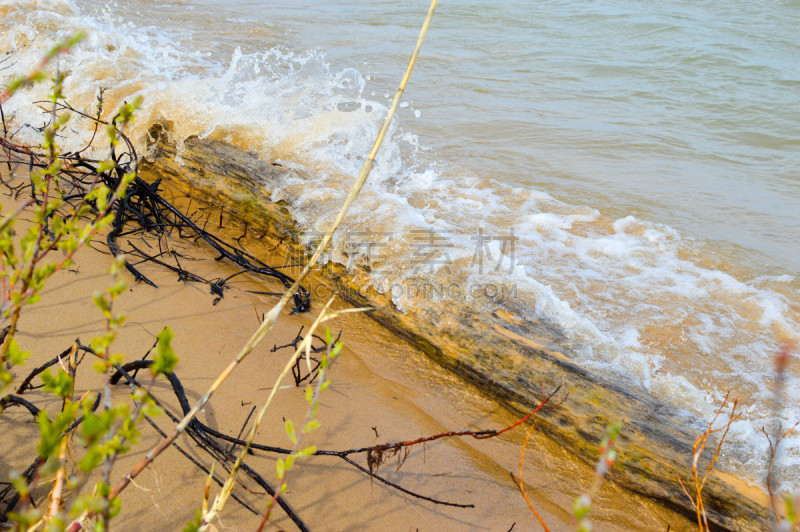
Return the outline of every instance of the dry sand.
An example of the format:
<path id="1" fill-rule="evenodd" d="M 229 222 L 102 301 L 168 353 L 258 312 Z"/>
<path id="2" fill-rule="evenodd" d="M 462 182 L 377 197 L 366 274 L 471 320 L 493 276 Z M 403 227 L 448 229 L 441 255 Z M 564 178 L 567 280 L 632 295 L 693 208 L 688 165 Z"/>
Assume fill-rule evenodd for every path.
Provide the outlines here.
<path id="1" fill-rule="evenodd" d="M 508 473 L 518 471 L 523 427 L 492 439 L 452 438 L 413 448 L 400 469 L 393 460 L 381 467 L 379 473 L 409 490 L 443 500 L 476 505 L 471 509 L 448 508 L 408 496 L 373 480 L 341 460 L 328 457 L 304 458 L 290 473 L 286 499 L 313 530 L 541 530 Z M 495 401 L 446 372 L 364 315 L 350 314 L 329 324 L 335 333 L 341 330 L 345 348 L 330 373 L 333 383 L 323 395 L 318 417 L 323 425 L 305 441 L 322 449 L 343 449 L 416 438 L 452 430 L 502 428 L 516 419 Z M 130 287 L 117 304 L 129 317 L 113 348 L 131 361 L 142 356 L 167 324 L 175 333 L 174 347 L 181 360 L 176 370 L 191 403 L 201 396 L 258 326 L 258 318 L 272 306 L 276 297 L 250 294 L 246 290 L 275 291 L 276 285 L 242 275 L 231 281 L 232 287 L 215 306 L 207 286 L 178 281 L 177 275 L 153 264 L 140 267 L 159 287 L 137 284 L 126 274 Z M 49 283 L 41 302 L 23 312 L 17 339 L 23 348 L 34 352 L 26 367 L 32 368 L 62 351 L 78 337 L 84 344 L 102 331 L 101 316 L 92 303 L 91 293 L 109 287 L 109 260 L 101 237 L 91 249 L 81 250 L 72 269 L 59 272 Z M 122 513 L 112 524 L 119 530 L 180 530 L 200 506 L 206 475 L 173 448 L 167 451 L 122 494 Z M 271 352 L 272 346 L 289 343 L 303 325 L 307 330 L 323 303 L 317 297 L 309 314 L 283 315 L 270 335 L 224 384 L 199 417 L 210 426 L 235 437 L 254 405 L 262 405 L 291 350 Z M 573 499 L 589 487 L 594 469 L 578 461 L 535 430 L 527 447 L 524 475 L 528 495 L 552 530 L 575 529 L 571 511 Z M 593 506 L 592 518 L 596 529 L 679 530 L 693 528 L 688 520 L 643 497 L 606 482 Z M 0 480 L 5 480 L 10 470 L 23 470 L 34 456 L 37 431 L 28 414 L 20 409 L 8 409 L 2 417 Z M 284 417 L 300 425 L 306 408 L 302 390 L 285 381 L 258 434 L 257 443 L 290 447 L 283 429 Z M 191 258 L 181 262 L 209 280 L 237 272 L 236 268 L 215 260 L 212 250 L 188 241 L 171 238 L 160 243 Z M 216 526 L 219 530 L 254 530 L 260 519 L 231 499 Z M 117 479 L 139 461 L 159 437 L 145 425 L 143 441 L 114 469 Z M 240 474 L 242 482 L 233 492 L 262 513 L 268 497 L 249 479 Z M 260 453 L 245 460 L 268 481 L 275 483 L 274 457 Z M 77 387 L 97 389 L 99 382 L 87 364 L 78 371 Z M 178 405 L 167 384 L 161 380 L 152 391 L 178 413 Z M 183 436 L 178 444 L 209 467 L 213 460 Z M 295 529 L 283 512 L 277 509 L 269 523 L 272 529 Z M 38 392 L 28 392 L 29 399 L 55 410 L 57 403 Z M 14 177 L 4 170 L 5 181 L 25 179 L 22 167 Z M 13 198 L 2 195 L 4 213 L 13 208 Z M 168 433 L 173 425 L 162 415 L 157 423 Z M 128 389 L 119 385 L 115 398 L 124 400 Z M 41 497 L 50 489 L 45 481 L 37 490 Z M 258 255 L 268 263 L 282 258 L 264 256 Z M 365 455 L 354 458 L 366 466 Z M 247 237 L 241 243 L 250 250 Z"/>

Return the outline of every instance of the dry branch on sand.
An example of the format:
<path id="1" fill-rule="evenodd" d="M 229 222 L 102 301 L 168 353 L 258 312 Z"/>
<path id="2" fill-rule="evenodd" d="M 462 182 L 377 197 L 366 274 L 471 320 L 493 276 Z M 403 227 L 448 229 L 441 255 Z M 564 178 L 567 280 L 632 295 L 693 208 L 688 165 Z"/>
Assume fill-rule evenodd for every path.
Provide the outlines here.
<path id="1" fill-rule="evenodd" d="M 407 495 L 433 504 L 465 508 L 472 508 L 472 504 L 441 500 L 408 489 L 379 475 L 377 470 L 389 458 L 399 455 L 403 458 L 397 465 L 400 469 L 411 448 L 444 438 L 467 437 L 483 439 L 499 436 L 529 421 L 558 392 L 557 388 L 542 400 L 541 404 L 532 412 L 510 425 L 501 429 L 450 431 L 419 438 L 341 450 L 319 449 L 310 454 L 314 456 L 340 459 L 365 475 Z M 220 432 L 194 418 L 185 432 L 195 443 L 197 448 L 205 452 L 215 461 L 229 468 L 236 460 L 236 447 L 245 447 L 248 442 L 239 436 L 234 436 Z M 42 386 L 33 384 L 47 368 L 57 365 L 66 354 L 72 353 L 77 367 L 84 359 L 85 355 L 93 355 L 93 349 L 77 340 L 72 345 L 46 363 L 30 371 L 15 394 L 9 395 L 8 406 L 26 408 L 34 418 L 41 409 L 23 397 L 25 393 Z M 127 384 L 130 388 L 132 397 L 136 397 L 136 390 L 148 388 L 135 377 L 138 371 L 151 368 L 154 362 L 145 358 L 116 366 L 110 380 L 112 385 Z M 175 424 L 191 409 L 181 379 L 173 371 L 165 374 L 181 409 L 178 415 L 167 408 L 165 398 L 149 394 L 153 400 Z M 279 492 L 257 471 L 243 462 L 240 469 L 274 499 L 301 530 L 308 529 L 301 517 L 283 497 L 276 496 Z M 9 484 L 0 493 L 0 501 L 4 504 L 3 515 L 15 510 L 22 501 L 19 494 Z M 257 451 L 279 455 L 290 455 L 293 449 L 260 444 L 250 442 L 250 455 Z M 178 445 L 173 445 L 198 468 L 210 475 L 212 480 L 221 486 L 224 482 L 212 474 L 210 469 L 199 462 Z M 34 457 L 32 464 L 21 474 L 32 482 L 39 459 Z M 162 435 L 164 430 L 149 416 L 143 418 Z M 80 418 L 64 432 L 71 433 L 78 430 L 84 418 Z M 234 494 L 233 498 L 251 512 L 256 512 Z M 359 464 L 355 459 L 355 455 L 363 455 L 365 463 Z M 100 407 L 99 400 L 92 405 L 91 412 Z"/>

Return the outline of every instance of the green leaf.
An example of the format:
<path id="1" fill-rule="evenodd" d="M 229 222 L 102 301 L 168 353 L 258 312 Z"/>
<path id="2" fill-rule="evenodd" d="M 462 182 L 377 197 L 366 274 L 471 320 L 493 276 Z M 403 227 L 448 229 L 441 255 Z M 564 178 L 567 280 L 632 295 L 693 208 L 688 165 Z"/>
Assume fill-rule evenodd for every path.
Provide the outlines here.
<path id="1" fill-rule="evenodd" d="M 51 59 L 60 53 L 66 52 L 84 39 L 86 34 L 84 31 L 77 32 L 67 39 L 54 44 L 47 52 L 47 58 Z"/>
<path id="2" fill-rule="evenodd" d="M 165 327 L 158 336 L 156 351 L 156 355 L 150 371 L 155 375 L 172 372 L 177 364 L 178 359 L 173 350 L 171 344 L 174 334 L 169 327 Z"/>
<path id="3" fill-rule="evenodd" d="M 118 254 L 112 262 L 109 272 L 111 276 L 118 276 L 121 272 L 124 267 L 125 263 L 125 254 Z M 120 282 L 124 283 L 124 279 L 120 281 L 117 281 L 117 285 Z M 111 291 L 113 294 L 114 288 L 112 287 Z"/>
<path id="4" fill-rule="evenodd" d="M 115 331 L 106 331 L 102 336 L 96 337 L 90 340 L 90 346 L 95 353 L 101 356 L 103 356 L 106 352 L 116 336 Z"/>
<path id="5" fill-rule="evenodd" d="M 105 433 L 108 428 L 101 417 L 92 412 L 87 412 L 83 421 L 80 426 L 81 428 L 81 434 L 87 444 L 90 444 L 98 439 Z"/>
<path id="6" fill-rule="evenodd" d="M 74 420 L 79 405 L 69 402 L 54 420 L 51 421 L 46 411 L 42 410 L 37 415 L 37 422 L 39 426 L 40 440 L 36 450 L 41 458 L 48 458 L 55 455 L 58 451 L 64 431 Z"/>
<path id="7" fill-rule="evenodd" d="M 45 170 L 44 174 L 52 176 L 57 176 L 61 172 L 62 168 L 62 164 L 60 160 L 61 159 L 57 159 Z"/>
<path id="8" fill-rule="evenodd" d="M 317 452 L 317 450 L 316 446 L 312 445 L 298 451 L 296 454 L 297 457 L 303 457 L 310 456 L 315 455 L 313 454 Z"/>
<path id="9" fill-rule="evenodd" d="M 69 235 L 68 239 L 64 240 L 59 243 L 59 248 L 66 253 L 70 253 L 76 251 L 79 245 L 78 239 L 76 235 Z"/>
<path id="10" fill-rule="evenodd" d="M 122 326 L 125 322 L 128 316 L 124 313 L 119 313 L 114 315 L 110 320 L 110 324 L 112 328 L 118 328 Z"/>
<path id="11" fill-rule="evenodd" d="M 90 473 L 102 463 L 104 458 L 103 454 L 98 447 L 89 447 L 84 455 L 78 463 L 78 467 L 80 471 L 87 474 Z"/>
<path id="12" fill-rule="evenodd" d="M 10 81 L 7 87 L 9 94 L 14 92 L 23 86 L 28 83 L 29 80 L 23 76 L 17 76 Z"/>
<path id="13" fill-rule="evenodd" d="M 615 450 L 614 449 L 610 449 L 607 454 L 606 457 L 606 461 L 610 466 L 614 462 L 617 456 L 617 454 Z"/>
<path id="14" fill-rule="evenodd" d="M 7 386 L 12 383 L 14 379 L 14 375 L 3 367 L 0 367 L 0 398 L 4 397 L 8 394 L 4 393 L 4 391 Z"/>
<path id="15" fill-rule="evenodd" d="M 304 428 L 304 432 L 307 433 L 312 431 L 320 427 L 321 423 L 317 420 L 313 419 L 306 423 L 306 424 Z"/>
<path id="16" fill-rule="evenodd" d="M 76 498 L 71 508 L 69 513 L 72 517 L 76 517 L 86 512 L 92 512 L 97 514 L 102 512 L 104 507 L 104 501 L 100 496 L 93 494 L 88 494 Z"/>
<path id="17" fill-rule="evenodd" d="M 163 410 L 156 405 L 150 404 L 146 404 L 141 407 L 141 412 L 143 416 L 151 417 L 151 418 L 159 416 L 163 414 Z"/>
<path id="18" fill-rule="evenodd" d="M 44 463 L 39 470 L 39 474 L 44 477 L 48 477 L 55 474 L 60 469 L 63 464 L 56 453 L 46 459 Z"/>
<path id="19" fill-rule="evenodd" d="M 104 296 L 100 292 L 96 291 L 93 295 L 93 300 L 96 307 L 101 310 L 101 311 L 106 318 L 110 317 L 110 304 Z"/>
<path id="20" fill-rule="evenodd" d="M 112 159 L 106 159 L 108 160 L 101 161 L 96 168 L 96 172 L 99 173 L 107 172 L 114 169 L 116 166 L 116 162 Z"/>
<path id="21" fill-rule="evenodd" d="M 98 187 L 97 197 L 95 201 L 98 211 L 105 212 L 108 205 L 108 201 L 110 193 L 110 189 L 104 185 L 100 185 L 102 186 Z"/>
<path id="22" fill-rule="evenodd" d="M 584 494 L 575 499 L 573 507 L 573 513 L 575 517 L 579 522 L 583 520 L 589 512 L 591 505 L 591 500 L 588 495 Z"/>
<path id="23" fill-rule="evenodd" d="M 26 478 L 18 473 L 16 472 L 12 472 L 9 479 L 12 485 L 19 495 L 24 497 L 28 495 L 30 491 L 30 488 Z"/>
<path id="24" fill-rule="evenodd" d="M 119 428 L 118 433 L 120 436 L 135 445 L 139 440 L 140 432 L 137 427 L 134 419 L 130 417 L 123 417 L 124 420 L 121 427 Z"/>
<path id="25" fill-rule="evenodd" d="M 56 123 L 57 129 L 62 129 L 65 124 L 69 121 L 71 117 L 71 113 L 67 112 L 64 112 L 59 115 L 57 120 Z"/>
<path id="26" fill-rule="evenodd" d="M 66 42 L 66 48 L 71 49 L 83 40 L 86 36 L 86 32 L 79 30 L 70 37 Z"/>
<path id="27" fill-rule="evenodd" d="M 285 430 L 288 437 L 293 444 L 297 444 L 297 438 L 294 427 L 292 421 L 287 419 L 285 423 Z"/>
<path id="28" fill-rule="evenodd" d="M 17 523 L 19 530 L 28 530 L 41 518 L 42 512 L 40 509 L 34 508 L 28 508 L 20 513 L 9 512 L 7 515 L 9 519 Z"/>
<path id="29" fill-rule="evenodd" d="M 279 458 L 276 463 L 276 477 L 280 480 L 282 480 L 285 474 L 285 465 L 284 460 Z"/>
<path id="30" fill-rule="evenodd" d="M 58 372 L 54 376 L 52 373 L 49 368 L 41 374 L 42 381 L 44 382 L 44 387 L 45 391 L 49 391 L 62 398 L 68 397 L 71 395 L 73 388 L 73 378 L 63 369 L 59 368 Z"/>
<path id="31" fill-rule="evenodd" d="M 106 127 L 106 132 L 109 139 L 109 143 L 114 146 L 118 145 L 118 139 L 116 126 L 112 123 L 108 123 Z"/>
<path id="32" fill-rule="evenodd" d="M 31 172 L 30 177 L 32 184 L 34 188 L 39 189 L 44 186 L 44 180 L 40 170 L 37 169 Z"/>
<path id="33" fill-rule="evenodd" d="M 117 516 L 121 510 L 121 499 L 118 497 L 114 497 L 109 500 L 109 518 L 113 518 Z"/>
<path id="34" fill-rule="evenodd" d="M 96 485 L 96 491 L 99 496 L 104 498 L 111 494 L 111 489 L 108 483 L 102 482 L 98 482 Z"/>
<path id="35" fill-rule="evenodd" d="M 608 436 L 611 440 L 615 440 L 620 434 L 623 425 L 619 422 L 612 422 L 608 427 Z"/>
<path id="36" fill-rule="evenodd" d="M 21 351 L 19 347 L 15 338 L 11 338 L 8 348 L 7 355 L 8 360 L 12 366 L 19 365 L 21 364 L 30 356 L 31 352 L 29 351 Z"/>
<path id="37" fill-rule="evenodd" d="M 305 398 L 307 403 L 311 404 L 313 400 L 313 390 L 311 386 L 310 385 L 306 387 L 305 392 Z"/>
<path id="38" fill-rule="evenodd" d="M 199 532 L 200 528 L 203 523 L 203 519 L 200 510 L 196 510 L 194 518 L 183 527 L 183 532 Z"/>
<path id="39" fill-rule="evenodd" d="M 337 342 L 331 351 L 330 358 L 334 358 L 339 355 L 344 345 L 342 342 Z"/>
<path id="40" fill-rule="evenodd" d="M 82 404 L 84 419 L 80 426 L 80 433 L 83 444 L 89 447 L 93 447 L 96 443 L 104 438 L 111 431 L 116 419 L 129 417 L 127 414 L 128 411 L 126 405 L 118 405 L 114 408 L 97 413 L 92 411 L 92 404 L 85 400 Z"/>

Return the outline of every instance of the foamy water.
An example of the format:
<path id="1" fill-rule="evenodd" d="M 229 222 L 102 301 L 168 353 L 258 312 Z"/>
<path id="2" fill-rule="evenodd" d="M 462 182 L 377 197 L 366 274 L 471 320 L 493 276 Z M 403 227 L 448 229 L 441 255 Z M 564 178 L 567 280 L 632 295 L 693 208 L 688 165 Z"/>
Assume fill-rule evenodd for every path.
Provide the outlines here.
<path id="1" fill-rule="evenodd" d="M 724 459 L 729 468 L 756 481 L 763 473 L 766 443 L 760 427 L 800 419 L 797 361 L 788 388 L 788 407 L 776 416 L 770 405 L 773 356 L 782 341 L 799 337 L 800 149 L 798 46 L 792 37 L 800 12 L 797 2 L 758 7 L 748 4 L 676 3 L 659 7 L 634 3 L 493 3 L 476 1 L 441 5 L 408 92 L 370 178 L 332 252 L 335 261 L 370 263 L 372 285 L 390 292 L 401 307 L 431 306 L 446 312 L 447 297 L 465 299 L 489 309 L 499 306 L 557 325 L 578 345 L 579 365 L 622 378 L 662 400 L 706 417 L 729 389 L 746 404 L 747 417 L 735 425 Z M 96 90 L 107 85 L 107 112 L 137 92 L 146 98 L 133 136 L 142 147 L 148 125 L 158 119 L 174 120 L 178 139 L 194 135 L 222 139 L 304 171 L 307 178 L 275 183 L 274 199 L 286 200 L 310 239 L 327 228 L 370 147 L 395 88 L 425 10 L 381 2 L 333 7 L 311 1 L 290 7 L 261 3 L 184 2 L 171 8 L 144 1 L 125 3 L 0 1 L 3 52 L 15 51 L 3 73 L 27 70 L 55 38 L 80 28 L 88 31 L 88 40 L 59 64 L 68 75 L 65 92 L 75 107 L 93 110 Z M 3 109 L 17 124 L 42 125 L 29 104 L 46 97 L 46 86 L 14 97 Z M 800 481 L 800 437 L 786 442 L 785 487 Z M 430 300 L 408 289 L 421 280 L 455 288 Z M 21 127 L 16 137 L 33 143 L 40 135 L 31 127 Z M 494 301 L 475 296 L 492 288 Z"/>

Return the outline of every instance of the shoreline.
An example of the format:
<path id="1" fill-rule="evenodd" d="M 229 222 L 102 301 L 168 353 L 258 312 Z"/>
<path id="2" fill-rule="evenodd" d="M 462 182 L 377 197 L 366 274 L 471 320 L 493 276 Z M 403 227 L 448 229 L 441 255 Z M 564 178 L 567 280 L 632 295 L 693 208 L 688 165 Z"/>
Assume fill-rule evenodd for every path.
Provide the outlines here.
<path id="1" fill-rule="evenodd" d="M 370 289 L 362 290 L 364 273 L 347 271 L 343 266 L 329 263 L 325 268 L 325 280 L 339 295 L 351 294 L 350 304 L 377 307 L 370 317 L 450 371 L 459 375 L 516 413 L 523 414 L 538 404 L 541 391 L 565 384 L 570 400 L 558 410 L 541 414 L 539 424 L 552 440 L 567 448 L 583 461 L 594 466 L 598 445 L 609 422 L 621 419 L 626 423 L 618 447 L 620 463 L 611 471 L 610 477 L 622 485 L 690 515 L 694 512 L 675 476 L 680 472 L 685 482 L 691 478 L 692 443 L 704 432 L 700 421 L 683 412 L 675 410 L 638 391 L 633 393 L 618 383 L 583 370 L 572 363 L 568 343 L 560 332 L 543 323 L 522 322 L 503 309 L 484 315 L 458 306 L 444 322 L 422 312 L 415 315 L 397 311 L 389 298 Z M 274 172 L 295 172 L 261 160 L 224 142 L 187 138 L 178 159 L 174 146 L 169 145 L 169 124 L 157 124 L 151 129 L 147 160 L 143 167 L 143 175 L 171 180 L 194 197 L 242 219 L 249 227 L 260 227 L 294 256 L 304 252 L 296 239 L 297 229 L 286 205 L 269 201 L 269 181 Z M 772 519 L 762 492 L 737 477 L 714 470 L 703 493 L 717 505 L 709 509 L 710 519 L 722 527 L 737 528 L 766 525 Z"/>
<path id="2" fill-rule="evenodd" d="M 492 440 L 451 439 L 413 450 L 398 471 L 388 462 L 378 472 L 409 489 L 441 499 L 476 503 L 476 509 L 452 509 L 416 500 L 371 481 L 368 476 L 321 457 L 309 459 L 291 480 L 287 498 L 313 528 L 355 530 L 406 527 L 506 530 L 514 524 L 521 531 L 538 526 L 507 472 L 517 470 L 524 430 L 520 429 Z M 424 436 L 450 430 L 497 428 L 514 423 L 515 415 L 462 380 L 450 374 L 364 316 L 351 315 L 332 324 L 342 328 L 346 351 L 332 371 L 333 383 L 320 408 L 321 429 L 312 438 L 320 448 L 346 448 Z M 158 290 L 136 282 L 119 301 L 130 317 L 114 348 L 134 361 L 151 346 L 155 335 L 166 324 L 175 330 L 174 346 L 180 359 L 176 373 L 181 377 L 190 401 L 196 399 L 258 324 L 258 314 L 269 309 L 271 297 L 252 295 L 245 290 L 271 288 L 259 280 L 239 275 L 232 287 L 215 306 L 206 286 L 176 281 L 177 275 L 153 264 L 140 266 L 159 286 Z M 88 248 L 81 251 L 72 270 L 60 272 L 46 290 L 42 301 L 23 313 L 18 341 L 35 354 L 25 367 L 30 368 L 67 347 L 78 335 L 84 342 L 101 330 L 101 317 L 91 302 L 91 292 L 106 287 L 109 256 Z M 123 511 L 115 523 L 125 528 L 151 526 L 156 518 L 163 530 L 180 528 L 200 505 L 205 475 L 172 449 L 162 457 L 123 496 Z M 235 436 L 252 406 L 264 400 L 271 382 L 286 357 L 270 353 L 270 347 L 287 343 L 314 318 L 318 305 L 309 313 L 281 317 L 278 326 L 245 366 L 222 388 L 200 417 L 212 427 Z M 592 468 L 573 459 L 540 432 L 534 430 L 525 469 L 527 492 L 553 529 L 569 529 L 574 525 L 567 509 L 592 479 Z M 591 517 L 605 528 L 622 530 L 642 524 L 639 509 L 646 508 L 652 528 L 686 529 L 686 519 L 646 499 L 606 482 Z M 37 435 L 27 413 L 14 409 L 5 413 L 8 429 L 0 439 L 9 451 L 0 468 L 4 479 L 10 469 L 24 467 L 32 449 L 19 444 Z M 302 420 L 302 389 L 289 388 L 278 393 L 279 403 L 269 411 L 259 442 L 286 445 L 281 417 Z M 214 261 L 212 250 L 173 238 L 167 245 L 192 261 L 192 268 L 208 278 L 225 277 L 237 272 L 234 267 Z M 252 528 L 260 520 L 230 500 L 220 524 L 237 528 Z M 142 443 L 114 470 L 119 476 L 158 438 L 147 428 Z M 269 480 L 274 474 L 274 458 L 258 456 L 251 463 Z M 235 492 L 255 507 L 263 510 L 264 498 L 237 487 Z M 211 463 L 183 436 L 179 443 L 199 460 Z M 292 526 L 284 514 L 275 514 L 272 527 Z M 84 369 L 76 382 L 84 389 L 94 384 Z M 155 392 L 169 397 L 165 384 L 159 382 Z M 156 419 L 162 429 L 171 426 L 163 416 Z M 166 403 L 177 411 L 174 397 Z M 224 231 L 239 233 L 226 224 Z M 39 487 L 46 495 L 47 483 Z"/>

